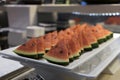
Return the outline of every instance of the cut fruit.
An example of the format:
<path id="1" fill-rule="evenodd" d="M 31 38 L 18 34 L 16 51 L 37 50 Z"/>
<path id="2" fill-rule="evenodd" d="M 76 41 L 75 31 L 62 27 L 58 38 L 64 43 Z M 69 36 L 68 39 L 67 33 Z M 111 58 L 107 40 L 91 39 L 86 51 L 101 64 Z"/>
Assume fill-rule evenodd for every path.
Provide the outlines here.
<path id="1" fill-rule="evenodd" d="M 106 36 L 102 34 L 105 34 L 100 30 L 98 29 L 100 28 L 94 27 L 89 28 L 91 29 L 92 33 L 97 39 L 98 43 L 100 44 L 106 41 Z"/>
<path id="2" fill-rule="evenodd" d="M 106 39 L 107 40 L 113 37 L 113 35 L 111 34 L 114 34 L 110 31 L 102 27 L 102 25 L 98 24 L 97 23 L 97 28 L 102 32 Z"/>
<path id="3" fill-rule="evenodd" d="M 45 43 L 44 38 L 42 35 L 41 37 L 37 38 L 37 49 L 38 57 L 41 58 L 45 53 L 45 46 L 44 41 Z"/>
<path id="4" fill-rule="evenodd" d="M 64 34 L 65 34 L 63 30 L 61 30 L 58 34 L 58 40 L 60 40 L 64 38 Z"/>
<path id="5" fill-rule="evenodd" d="M 56 45 L 58 41 L 58 37 L 56 36 L 58 36 L 57 31 L 55 31 L 51 33 L 51 40 L 52 46 L 55 46 Z"/>
<path id="6" fill-rule="evenodd" d="M 79 57 L 80 56 L 79 52 L 81 52 L 81 48 L 77 39 L 77 37 L 73 31 L 69 29 L 66 29 L 65 31 L 68 37 L 69 35 L 70 38 L 68 42 L 69 48 L 70 51 L 71 49 L 71 55 L 74 57 Z"/>
<path id="7" fill-rule="evenodd" d="M 14 52 L 19 55 L 26 57 L 37 59 L 39 58 L 37 52 L 37 39 L 35 38 L 33 38 L 31 39 L 24 44 L 15 49 Z"/>
<path id="8" fill-rule="evenodd" d="M 80 25 L 80 24 L 74 26 L 64 30 L 62 30 L 59 32 L 56 31 L 46 34 L 43 36 L 37 38 L 33 38 L 28 41 L 24 44 L 15 49 L 15 50 L 13 51 L 19 55 L 31 58 L 38 59 L 42 57 L 49 61 L 50 62 L 57 64 L 66 65 L 70 63 L 70 62 L 79 57 L 82 53 L 86 51 L 90 51 L 95 48 L 99 47 L 99 43 L 100 44 L 104 42 L 113 37 L 113 33 L 112 32 L 108 30 L 103 28 L 102 26 L 98 24 L 94 26 L 85 23 L 85 24 Z"/>
<path id="9" fill-rule="evenodd" d="M 85 29 L 85 26 L 84 26 L 81 32 L 82 36 L 81 34 L 82 38 L 82 39 L 84 51 L 91 51 L 92 49 L 91 43 L 87 38 L 86 33 L 84 29 Z"/>
<path id="10" fill-rule="evenodd" d="M 69 60 L 68 51 L 66 44 L 66 40 L 64 39 L 63 39 L 59 41 L 56 46 L 55 46 L 50 50 L 48 50 L 50 51 L 43 56 L 43 57 L 49 61 L 53 63 L 64 65 L 65 65 L 69 64 Z"/>
<path id="11" fill-rule="evenodd" d="M 84 32 L 85 30 L 85 35 L 87 38 L 87 39 L 91 45 L 93 47 L 91 48 L 95 48 L 99 47 L 99 45 L 97 41 L 97 38 L 93 35 L 91 30 L 89 29 L 90 27 L 88 25 L 86 28 L 85 26 Z"/>
<path id="12" fill-rule="evenodd" d="M 44 38 L 45 50 L 50 50 L 52 46 L 51 40 L 52 36 L 51 38 L 51 33 L 49 33 L 45 35 L 44 34 Z"/>

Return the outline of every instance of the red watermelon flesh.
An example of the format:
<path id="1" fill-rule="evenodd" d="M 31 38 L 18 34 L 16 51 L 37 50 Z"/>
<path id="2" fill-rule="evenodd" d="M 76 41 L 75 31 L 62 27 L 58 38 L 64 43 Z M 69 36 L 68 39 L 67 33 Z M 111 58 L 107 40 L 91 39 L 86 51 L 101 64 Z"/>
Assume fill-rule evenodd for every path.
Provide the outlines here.
<path id="1" fill-rule="evenodd" d="M 79 54 L 81 51 L 81 47 L 78 41 L 76 36 L 74 36 L 76 35 L 72 36 L 71 40 L 73 41 L 74 45 L 75 46 L 70 45 L 73 47 L 74 47 L 73 50 L 75 54 L 74 57 L 77 57 L 81 55 Z M 74 50 L 74 48 L 75 48 L 75 49 Z"/>
<path id="2" fill-rule="evenodd" d="M 74 54 L 71 49 L 70 46 L 69 42 L 70 43 L 71 36 L 66 34 L 65 30 L 64 33 L 63 31 L 61 36 L 63 36 L 63 38 L 61 38 L 66 40 L 66 44 L 68 51 L 69 59 L 72 60 L 73 58 L 73 54 Z"/>
<path id="3" fill-rule="evenodd" d="M 81 53 L 81 50 L 83 50 L 82 43 L 80 40 L 79 42 L 80 38 L 76 32 L 75 32 L 73 37 L 74 37 L 75 40 L 80 53 Z M 81 43 L 80 44 L 80 42 L 81 42 Z"/>
<path id="4" fill-rule="evenodd" d="M 69 59 L 68 50 L 66 45 L 66 41 L 67 40 L 63 39 L 59 41 L 48 53 L 44 55 L 44 58 L 51 62 L 59 64 L 68 64 L 69 63 Z"/>
<path id="5" fill-rule="evenodd" d="M 79 34 L 77 36 L 79 37 L 77 39 L 81 47 L 81 49 L 82 51 L 84 46 L 83 45 L 82 34 L 82 32 L 80 32 L 75 34 Z"/>
<path id="6" fill-rule="evenodd" d="M 92 44 L 97 42 L 97 38 L 93 35 L 91 30 L 89 29 L 91 28 L 87 26 L 84 30 L 85 30 L 85 34 L 90 43 Z"/>
<path id="7" fill-rule="evenodd" d="M 44 41 L 45 47 L 46 50 L 50 50 L 52 45 L 51 39 L 52 37 L 51 38 L 51 33 L 46 34 L 44 35 L 44 39 L 45 43 Z"/>
<path id="8" fill-rule="evenodd" d="M 79 55 L 80 48 L 78 43 L 77 45 L 77 41 L 75 35 L 74 37 L 74 32 L 72 30 L 68 29 L 66 29 L 65 32 L 64 36 L 65 34 L 65 38 L 69 39 L 67 40 L 68 42 L 68 50 L 70 50 L 69 57 L 70 55 L 70 59 L 72 59 L 74 57 L 78 57 Z"/>
<path id="9" fill-rule="evenodd" d="M 37 53 L 40 54 L 44 54 L 45 52 L 45 46 L 44 42 L 45 44 L 44 37 L 42 36 L 38 38 L 37 39 Z"/>
<path id="10" fill-rule="evenodd" d="M 82 31 L 82 40 L 84 48 L 88 48 L 91 47 L 91 42 L 87 39 L 86 32 L 84 31 Z"/>
<path id="11" fill-rule="evenodd" d="M 96 27 L 100 29 L 98 30 L 101 30 L 105 37 L 110 35 L 111 33 L 112 35 L 112 32 L 102 27 L 103 26 L 99 24 L 95 25 L 98 26 Z"/>
<path id="12" fill-rule="evenodd" d="M 68 55 L 70 60 L 73 60 L 73 50 L 72 52 L 69 42 L 70 44 L 70 38 L 71 40 L 70 36 L 66 36 L 64 39 L 66 40 L 66 46 L 68 50 Z"/>
<path id="13" fill-rule="evenodd" d="M 52 39 L 51 37 L 52 46 L 55 46 L 56 45 L 58 41 L 58 36 L 57 38 L 58 34 L 57 31 L 55 31 L 51 33 L 51 35 Z"/>
<path id="14" fill-rule="evenodd" d="M 71 36 L 71 40 L 72 38 L 76 47 L 76 54 L 78 51 L 78 54 L 81 50 L 81 47 L 79 42 L 78 39 L 78 35 L 70 29 L 66 29 L 66 34 L 69 36 Z"/>
<path id="15" fill-rule="evenodd" d="M 106 36 L 105 38 L 104 32 L 97 27 L 95 26 L 96 27 L 92 27 L 90 28 L 93 34 L 97 39 L 98 43 L 100 44 L 106 41 Z"/>
<path id="16" fill-rule="evenodd" d="M 76 24 L 75 26 L 71 26 L 69 29 L 73 31 L 74 32 L 75 32 L 77 28 Z"/>
<path id="17" fill-rule="evenodd" d="M 105 29 L 101 26 L 103 25 L 98 24 L 94 27 L 98 27 L 97 28 L 100 32 L 103 37 L 107 37 L 106 36 L 104 32 Z"/>
<path id="18" fill-rule="evenodd" d="M 108 36 L 111 34 L 114 34 L 110 31 L 105 29 L 104 32 L 105 35 Z"/>
<path id="19" fill-rule="evenodd" d="M 87 39 L 86 34 L 84 33 L 86 33 L 84 29 L 86 28 L 87 24 L 82 24 L 84 25 L 77 25 L 77 31 L 79 39 L 79 43 L 80 43 L 82 48 L 87 49 L 85 48 L 90 48 L 91 46 L 91 45 Z"/>
<path id="20" fill-rule="evenodd" d="M 103 38 L 103 33 L 102 35 L 101 31 L 98 31 L 100 30 L 96 27 L 92 27 L 90 28 L 93 34 L 93 36 L 94 34 L 96 38 L 99 39 Z"/>
<path id="21" fill-rule="evenodd" d="M 65 30 L 66 35 L 68 35 L 72 37 L 74 34 L 74 32 L 70 29 L 69 28 Z"/>
<path id="22" fill-rule="evenodd" d="M 18 54 L 19 55 L 32 58 L 38 59 L 37 48 L 37 39 L 35 38 L 33 38 L 31 39 L 24 44 L 15 49 L 14 52 Z"/>
<path id="23" fill-rule="evenodd" d="M 68 43 L 69 41 L 69 40 L 71 37 L 66 34 L 65 31 L 61 30 L 58 34 L 58 42 L 62 40 L 62 39 L 66 40 L 66 46 L 68 50 L 69 48 L 69 51 L 68 52 L 69 58 L 73 58 L 74 57 L 70 55 L 71 53 L 71 49 L 70 51 Z M 56 46 L 58 44 L 57 42 Z"/>
<path id="24" fill-rule="evenodd" d="M 73 31 L 77 38 L 76 38 L 78 41 L 81 47 L 83 47 L 82 42 L 83 44 L 82 40 L 81 31 L 81 26 L 79 25 L 77 25 L 74 29 Z"/>
<path id="25" fill-rule="evenodd" d="M 90 27 L 87 26 L 85 29 L 85 33 L 86 37 L 90 44 L 91 44 L 92 48 L 96 48 L 100 46 L 99 45 L 97 41 L 97 37 L 96 39 L 95 35 L 93 35 L 92 30 L 91 32 Z"/>
<path id="26" fill-rule="evenodd" d="M 71 49 L 71 44 L 70 44 L 71 42 L 73 47 L 75 45 L 72 40 L 72 42 L 70 41 L 71 39 L 71 34 L 68 33 L 68 30 L 64 30 L 66 31 L 61 31 L 59 32 L 59 36 L 62 36 L 62 39 L 64 39 L 68 42 L 67 43 L 66 45 L 69 51 L 68 50 L 69 59 L 72 60 L 75 54 L 75 53 L 74 49 Z"/>
<path id="27" fill-rule="evenodd" d="M 58 41 L 64 38 L 64 34 L 65 34 L 63 30 L 61 30 L 58 34 Z"/>

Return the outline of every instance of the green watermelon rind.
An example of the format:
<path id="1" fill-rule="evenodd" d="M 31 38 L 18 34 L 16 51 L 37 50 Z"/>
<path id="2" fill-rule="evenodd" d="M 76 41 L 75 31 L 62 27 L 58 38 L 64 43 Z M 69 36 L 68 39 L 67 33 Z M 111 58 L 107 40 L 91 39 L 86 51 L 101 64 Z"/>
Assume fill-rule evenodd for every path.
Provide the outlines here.
<path id="1" fill-rule="evenodd" d="M 108 36 L 111 38 L 113 38 L 113 33 L 112 33 Z"/>
<path id="2" fill-rule="evenodd" d="M 84 52 L 89 51 L 93 50 L 92 49 L 92 46 L 90 44 L 89 46 L 85 46 L 84 48 Z"/>
<path id="3" fill-rule="evenodd" d="M 69 55 L 69 60 L 71 63 L 74 59 L 73 55 Z"/>
<path id="4" fill-rule="evenodd" d="M 44 52 L 34 53 L 35 52 L 32 53 L 23 51 L 17 50 L 12 51 L 19 55 L 25 57 L 36 59 L 38 59 L 42 58 L 42 57 L 44 54 Z"/>
<path id="5" fill-rule="evenodd" d="M 79 51 L 75 53 L 76 54 L 72 56 L 75 58 L 76 58 L 80 56 Z"/>
<path id="6" fill-rule="evenodd" d="M 19 55 L 25 57 L 36 59 L 40 59 L 38 57 L 38 54 L 36 53 L 25 52 L 23 51 L 17 50 L 12 51 Z M 29 53 L 29 54 L 28 55 L 28 53 Z"/>
<path id="7" fill-rule="evenodd" d="M 104 40 L 108 41 L 106 40 L 108 40 L 112 38 L 113 37 L 113 33 L 111 32 L 110 34 L 106 35 Z M 104 41 L 104 42 L 105 42 L 105 41 Z"/>
<path id="8" fill-rule="evenodd" d="M 61 65 L 65 66 L 69 64 L 68 62 L 55 62 L 47 59 L 47 61 L 52 63 Z M 72 62 L 72 61 L 71 60 L 71 62 Z"/>
<path id="9" fill-rule="evenodd" d="M 101 43 L 105 42 L 113 37 L 113 33 L 108 34 L 110 35 L 105 35 L 105 36 L 100 38 L 100 39 L 97 40 L 100 45 Z"/>
<path id="10" fill-rule="evenodd" d="M 85 53 L 83 52 L 78 53 L 80 54 L 80 56 Z"/>
<path id="11" fill-rule="evenodd" d="M 37 52 L 39 58 L 42 58 L 45 53 L 45 51 L 41 51 L 43 52 Z"/>
<path id="12" fill-rule="evenodd" d="M 46 55 L 42 56 L 48 61 L 52 63 L 58 64 L 61 65 L 68 65 L 69 63 L 69 59 L 63 60 L 64 59 L 60 59 Z"/>
<path id="13" fill-rule="evenodd" d="M 92 48 L 95 49 L 93 48 L 98 48 L 99 46 L 100 45 L 96 42 L 95 42 L 91 44 Z"/>
<path id="14" fill-rule="evenodd" d="M 49 51 L 50 50 L 45 50 L 45 53 L 48 53 Z"/>
<path id="15" fill-rule="evenodd" d="M 37 53 L 38 52 L 34 53 L 36 52 L 30 52 L 28 51 L 29 52 L 25 51 L 18 50 L 17 49 L 13 51 L 13 52 L 21 54 L 30 55 L 36 55 Z"/>
<path id="16" fill-rule="evenodd" d="M 81 56 L 81 54 L 85 51 L 81 50 L 79 52 L 79 56 Z"/>
<path id="17" fill-rule="evenodd" d="M 78 53 L 74 53 L 76 54 L 72 56 L 74 57 L 69 58 L 70 63 L 71 62 L 75 59 L 77 59 L 80 55 L 80 51 L 76 52 Z"/>
<path id="18" fill-rule="evenodd" d="M 74 58 L 69 58 L 69 62 L 73 62 L 74 60 Z"/>
<path id="19" fill-rule="evenodd" d="M 103 44 L 101 43 L 105 42 L 105 37 L 101 38 L 97 40 L 99 44 Z"/>
<path id="20" fill-rule="evenodd" d="M 83 48 L 79 54 L 82 55 L 80 54 L 84 53 L 84 50 Z"/>
<path id="21" fill-rule="evenodd" d="M 105 36 L 104 41 L 105 42 L 108 40 Z"/>
<path id="22" fill-rule="evenodd" d="M 107 40 L 111 39 L 113 37 L 113 33 L 110 34 L 106 36 Z"/>
<path id="23" fill-rule="evenodd" d="M 80 49 L 78 52 L 74 53 L 74 55 L 69 56 L 69 59 L 71 63 L 74 59 L 75 59 L 81 55 L 79 54 L 81 51 Z"/>

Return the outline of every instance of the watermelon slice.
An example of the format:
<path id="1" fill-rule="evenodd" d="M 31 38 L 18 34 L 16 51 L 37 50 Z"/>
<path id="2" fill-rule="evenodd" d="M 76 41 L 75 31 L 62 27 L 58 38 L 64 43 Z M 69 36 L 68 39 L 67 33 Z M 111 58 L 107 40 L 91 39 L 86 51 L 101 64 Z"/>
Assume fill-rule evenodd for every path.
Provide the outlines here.
<path id="1" fill-rule="evenodd" d="M 64 37 L 65 41 L 66 39 L 66 46 L 68 50 L 69 62 L 70 60 L 70 62 L 74 60 L 74 54 L 73 49 L 72 51 L 69 43 L 70 43 L 70 38 L 65 39 Z"/>
<path id="2" fill-rule="evenodd" d="M 104 34 L 99 28 L 96 27 L 92 27 L 90 28 L 93 34 L 97 39 L 98 43 L 100 44 L 106 41 L 106 38 Z"/>
<path id="3" fill-rule="evenodd" d="M 91 43 L 87 38 L 86 34 L 85 33 L 87 32 L 83 31 L 82 32 L 82 38 L 84 49 L 84 51 L 91 51 L 92 49 Z"/>
<path id="4" fill-rule="evenodd" d="M 79 41 L 81 41 L 82 46 L 85 52 L 86 51 L 91 51 L 92 49 L 91 43 L 87 38 L 85 29 L 87 25 L 88 24 L 84 24 L 82 25 L 78 25 L 78 31 L 77 31 L 79 35 L 80 39 Z"/>
<path id="5" fill-rule="evenodd" d="M 60 40 L 51 50 L 48 50 L 50 51 L 43 56 L 43 57 L 49 61 L 50 62 L 58 64 L 65 65 L 69 64 L 69 60 L 68 51 L 66 44 L 66 40 L 64 39 Z"/>
<path id="6" fill-rule="evenodd" d="M 97 25 L 97 29 L 98 27 L 100 31 L 101 29 L 101 31 L 104 35 L 106 37 L 106 41 L 107 40 L 113 37 L 113 33 L 110 31 L 102 27 L 102 25 L 98 24 Z"/>
<path id="7" fill-rule="evenodd" d="M 80 54 L 84 52 L 84 46 L 83 47 L 82 32 L 81 32 L 81 25 L 78 24 L 77 26 L 74 26 L 74 28 L 71 28 L 76 36 L 76 38 L 79 43 L 79 44 L 81 48 L 81 51 Z M 83 25 L 82 26 L 83 26 Z"/>
<path id="8" fill-rule="evenodd" d="M 37 49 L 38 57 L 41 58 L 45 53 L 45 49 L 44 38 L 42 35 L 41 37 L 37 38 Z"/>
<path id="9" fill-rule="evenodd" d="M 56 36 L 58 36 L 57 31 L 55 31 L 51 33 L 51 40 L 52 46 L 55 46 L 56 45 L 58 41 L 58 37 Z"/>
<path id="10" fill-rule="evenodd" d="M 85 34 L 90 43 L 92 47 L 92 48 L 96 48 L 100 46 L 99 45 L 97 41 L 97 39 L 92 33 L 92 31 L 91 31 L 89 26 L 88 26 L 83 30 L 85 30 Z"/>
<path id="11" fill-rule="evenodd" d="M 38 59 L 39 58 L 37 52 L 37 43 L 36 38 L 33 38 L 31 39 L 24 44 L 23 44 L 14 50 L 15 53 L 21 56 L 27 57 L 30 58 Z"/>
<path id="12" fill-rule="evenodd" d="M 79 51 L 78 47 L 77 49 L 77 45 L 74 40 L 74 38 L 73 40 L 72 38 L 68 40 L 68 50 L 70 50 L 69 56 L 70 60 L 74 60 L 73 59 L 80 56 Z"/>
<path id="13" fill-rule="evenodd" d="M 79 57 L 81 52 L 81 47 L 78 40 L 77 41 L 78 36 L 70 29 L 66 29 L 65 31 L 68 37 L 69 35 L 70 37 L 68 44 L 69 46 L 69 50 L 71 50 L 71 54 L 74 58 L 74 59 Z"/>
<path id="14" fill-rule="evenodd" d="M 105 29 L 104 31 L 104 35 L 105 34 L 107 39 L 111 39 L 113 37 L 113 33 L 110 31 Z"/>
<path id="15" fill-rule="evenodd" d="M 52 45 L 51 39 L 52 41 L 51 37 L 52 39 L 51 34 L 52 33 L 49 33 L 44 35 L 44 39 L 45 49 L 47 53 L 50 49 L 51 49 Z"/>
<path id="16" fill-rule="evenodd" d="M 74 43 L 73 44 L 75 45 L 76 51 L 75 49 L 76 53 L 76 56 L 74 57 L 78 57 L 80 54 L 78 53 L 81 53 L 81 49 L 82 49 L 78 40 L 78 36 L 77 33 L 73 32 L 73 30 L 69 29 L 67 29 L 66 32 L 68 36 L 71 36 L 71 38 Z"/>
<path id="17" fill-rule="evenodd" d="M 73 61 L 73 57 L 74 59 L 73 54 L 73 53 L 70 47 L 70 46 L 69 42 L 71 38 L 70 34 L 69 36 L 64 32 L 66 31 L 60 31 L 58 35 L 59 41 L 63 39 L 67 40 L 66 41 L 66 46 L 68 50 L 69 60 L 72 61 Z"/>
<path id="18" fill-rule="evenodd" d="M 65 34 L 63 30 L 61 30 L 58 34 L 58 40 L 60 40 L 64 38 L 64 34 Z"/>
<path id="19" fill-rule="evenodd" d="M 79 32 L 74 33 L 76 34 L 78 38 L 77 39 L 79 43 L 79 44 L 81 47 L 81 53 L 85 52 L 84 51 L 84 49 L 82 37 L 82 32 L 77 33 Z"/>

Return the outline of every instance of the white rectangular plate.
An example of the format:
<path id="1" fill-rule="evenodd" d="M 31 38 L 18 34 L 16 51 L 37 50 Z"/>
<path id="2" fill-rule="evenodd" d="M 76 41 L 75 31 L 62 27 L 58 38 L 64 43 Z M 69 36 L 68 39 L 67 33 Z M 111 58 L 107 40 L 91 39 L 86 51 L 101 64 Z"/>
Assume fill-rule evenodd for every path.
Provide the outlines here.
<path id="1" fill-rule="evenodd" d="M 51 63 L 44 59 L 37 60 L 24 57 L 22 57 L 14 53 L 13 51 L 16 47 L 11 48 L 1 51 L 0 50 L 0 54 L 7 55 L 5 56 L 13 57 L 29 61 L 37 63 L 37 64 L 46 65 L 58 68 L 59 69 L 63 69 L 72 71 L 82 75 L 83 73 L 86 76 L 91 76 L 95 77 L 99 75 L 101 71 L 102 72 L 112 61 L 113 60 L 118 56 L 118 55 L 120 51 L 119 49 L 119 52 L 117 48 L 116 50 L 117 45 L 120 45 L 118 41 L 120 41 L 119 34 L 114 33 L 113 37 L 114 35 L 114 37 L 106 42 L 100 45 L 99 48 L 94 49 L 91 51 L 87 52 L 82 55 L 77 59 L 70 63 L 69 65 L 65 66 L 55 64 Z M 95 58 L 100 56 L 101 58 L 102 56 L 101 61 L 101 62 L 94 67 L 94 65 L 92 65 L 92 68 L 88 71 L 86 73 L 86 69 L 88 69 L 87 67 L 84 72 L 83 72 L 78 69 L 83 69 L 81 68 L 85 66 L 84 65 L 86 66 L 89 61 L 96 60 Z M 102 53 L 107 54 L 107 56 L 102 54 Z M 110 50 L 110 54 L 105 53 L 108 52 L 109 52 Z M 113 54 L 113 50 L 115 50 L 114 52 Z M 111 48 L 114 47 L 116 48 Z M 93 62 L 92 64 L 94 64 Z M 105 56 L 107 57 L 104 57 Z M 98 69 L 100 70 L 97 70 Z"/>

